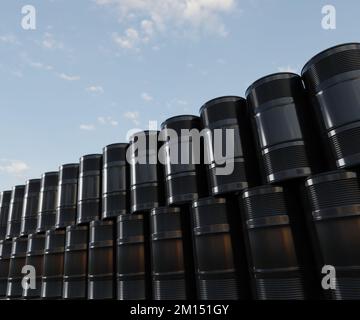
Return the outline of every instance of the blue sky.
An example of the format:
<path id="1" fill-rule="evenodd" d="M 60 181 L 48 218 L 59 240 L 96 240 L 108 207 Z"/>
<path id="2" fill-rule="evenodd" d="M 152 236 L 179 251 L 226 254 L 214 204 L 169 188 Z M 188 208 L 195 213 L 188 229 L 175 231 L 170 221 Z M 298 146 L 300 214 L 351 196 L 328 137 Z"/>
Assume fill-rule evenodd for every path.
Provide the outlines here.
<path id="1" fill-rule="evenodd" d="M 104 145 L 125 141 L 128 130 L 136 128 L 146 128 L 149 120 L 156 120 L 160 123 L 168 117 L 180 114 L 196 114 L 203 103 L 215 97 L 225 95 L 243 95 L 247 87 L 258 78 L 270 73 L 286 70 L 299 72 L 306 61 L 319 51 L 343 42 L 359 41 L 360 21 L 360 2 L 356 0 L 301 1 L 281 0 L 81 0 L 74 1 L 55 0 L 2 0 L 0 6 L 0 190 L 5 190 L 30 178 L 36 178 L 46 171 L 57 170 L 60 164 L 77 161 L 84 154 L 101 152 Z M 335 5 L 338 24 L 336 30 L 325 30 L 321 27 L 322 7 L 327 4 Z M 21 7 L 30 4 L 36 8 L 36 30 L 24 30 L 21 26 Z"/>

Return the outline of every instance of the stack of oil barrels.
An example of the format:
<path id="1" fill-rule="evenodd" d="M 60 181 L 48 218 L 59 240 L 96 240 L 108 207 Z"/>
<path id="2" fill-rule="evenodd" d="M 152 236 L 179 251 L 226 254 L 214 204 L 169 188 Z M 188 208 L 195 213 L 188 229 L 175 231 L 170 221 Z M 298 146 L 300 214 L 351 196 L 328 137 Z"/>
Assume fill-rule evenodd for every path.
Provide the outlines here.
<path id="1" fill-rule="evenodd" d="M 354 43 L 336 46 L 318 54 L 305 65 L 301 76 L 293 73 L 279 73 L 266 76 L 254 82 L 246 91 L 246 97 L 226 96 L 210 100 L 201 107 L 200 116 L 180 115 L 163 121 L 160 131 L 144 131 L 133 134 L 128 143 L 118 143 L 105 146 L 103 153 L 82 156 L 79 163 L 61 165 L 58 171 L 44 173 L 40 179 L 33 179 L 0 194 L 0 299 L 178 300 L 303 299 L 360 299 L 360 187 L 359 183 L 360 153 L 360 44 Z"/>

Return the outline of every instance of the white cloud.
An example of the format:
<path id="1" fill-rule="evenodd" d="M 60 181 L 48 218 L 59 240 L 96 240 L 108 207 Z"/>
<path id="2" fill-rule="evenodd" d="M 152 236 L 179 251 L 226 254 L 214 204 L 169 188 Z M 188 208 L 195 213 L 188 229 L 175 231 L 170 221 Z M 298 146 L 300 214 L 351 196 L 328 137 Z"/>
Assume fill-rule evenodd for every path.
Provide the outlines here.
<path id="1" fill-rule="evenodd" d="M 80 76 L 70 75 L 68 75 L 64 73 L 61 73 L 57 75 L 59 76 L 59 77 L 64 80 L 69 81 L 76 81 L 80 80 Z"/>
<path id="2" fill-rule="evenodd" d="M 104 90 L 102 86 L 93 85 L 88 87 L 87 86 L 86 91 L 97 94 L 103 94 L 104 92 Z"/>
<path id="3" fill-rule="evenodd" d="M 103 125 L 118 126 L 118 121 L 109 116 L 99 116 L 101 117 L 97 117 L 99 118 L 97 119 L 100 124 Z"/>
<path id="4" fill-rule="evenodd" d="M 284 72 L 297 73 L 297 70 L 294 68 L 290 66 L 280 66 L 279 68 L 278 66 L 278 71 L 280 72 Z"/>
<path id="5" fill-rule="evenodd" d="M 5 34 L 7 35 L 1 35 L 0 38 L 0 42 L 2 42 L 8 44 L 19 45 L 20 43 L 14 35 L 10 34 Z"/>
<path id="6" fill-rule="evenodd" d="M 231 13 L 236 6 L 236 0 L 132 0 L 95 0 L 96 4 L 100 6 L 113 6 L 117 13 L 119 22 L 127 27 L 122 36 L 116 33 L 113 36 L 114 42 L 124 49 L 132 49 L 142 44 L 147 43 L 159 35 L 173 34 L 189 35 L 204 34 L 214 34 L 220 36 L 227 36 L 228 33 L 221 15 Z"/>
<path id="7" fill-rule="evenodd" d="M 153 100 L 153 97 L 147 93 L 145 92 L 144 91 L 141 95 L 141 97 L 144 101 L 149 102 Z"/>
<path id="8" fill-rule="evenodd" d="M 63 43 L 55 39 L 54 35 L 51 33 L 48 32 L 44 33 L 43 39 L 41 43 L 42 47 L 46 49 L 63 49 L 64 47 Z"/>
<path id="9" fill-rule="evenodd" d="M 31 67 L 45 70 L 49 71 L 53 70 L 53 67 L 51 65 L 47 65 L 43 63 L 39 62 L 34 62 L 30 61 L 29 64 Z"/>
<path id="10" fill-rule="evenodd" d="M 80 127 L 81 130 L 87 131 L 91 131 L 95 130 L 95 126 L 91 124 L 81 124 Z"/>
<path id="11" fill-rule="evenodd" d="M 125 113 L 124 112 L 124 117 L 127 119 L 132 121 L 133 123 L 134 124 L 138 126 L 139 125 L 140 125 L 139 117 L 140 115 L 138 111 L 129 111 Z"/>
<path id="12" fill-rule="evenodd" d="M 25 172 L 29 170 L 29 166 L 23 161 L 19 160 L 0 159 L 0 172 L 4 172 L 4 173 L 13 175 L 18 177 L 22 177 L 22 176 Z"/>

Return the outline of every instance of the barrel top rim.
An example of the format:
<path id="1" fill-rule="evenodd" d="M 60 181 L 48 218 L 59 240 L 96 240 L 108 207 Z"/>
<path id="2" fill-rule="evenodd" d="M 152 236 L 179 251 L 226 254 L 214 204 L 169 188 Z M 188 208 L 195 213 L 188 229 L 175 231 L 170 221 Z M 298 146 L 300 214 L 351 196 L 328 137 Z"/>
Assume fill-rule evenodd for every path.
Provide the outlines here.
<path id="1" fill-rule="evenodd" d="M 153 216 L 160 214 L 169 213 L 177 213 L 181 212 L 181 208 L 179 207 L 170 207 L 165 206 L 161 207 L 152 208 L 150 212 L 152 217 Z"/>
<path id="2" fill-rule="evenodd" d="M 57 171 L 48 171 L 50 172 L 46 172 L 41 175 L 42 178 L 49 176 L 55 176 L 59 174 L 59 172 Z"/>
<path id="3" fill-rule="evenodd" d="M 102 154 L 97 154 L 93 153 L 95 154 L 90 154 L 84 155 L 80 158 L 80 162 L 81 161 L 94 158 L 95 159 L 101 158 L 102 156 Z"/>
<path id="4" fill-rule="evenodd" d="M 24 185 L 16 185 L 12 187 L 12 191 L 16 190 L 17 189 L 25 189 L 26 186 Z"/>
<path id="5" fill-rule="evenodd" d="M 209 196 L 211 197 L 206 197 L 195 200 L 192 203 L 192 208 L 195 208 L 208 205 L 215 204 L 226 204 L 226 198 L 222 197 L 217 198 L 213 197 Z"/>
<path id="6" fill-rule="evenodd" d="M 69 227 L 68 225 L 65 229 L 67 233 L 67 231 L 76 230 L 88 230 L 88 226 L 86 225 L 71 225 Z"/>
<path id="7" fill-rule="evenodd" d="M 262 186 L 258 186 L 250 188 L 246 188 L 242 193 L 242 197 L 243 199 L 251 197 L 251 196 L 263 194 L 263 191 L 272 191 L 277 193 L 281 192 L 285 192 L 284 191 L 283 187 L 275 185 L 260 185 Z"/>
<path id="8" fill-rule="evenodd" d="M 305 184 L 307 185 L 305 186 L 310 186 L 316 184 L 320 184 L 326 182 L 344 179 L 349 178 L 357 178 L 357 176 L 356 172 L 344 170 L 345 169 L 340 169 L 342 170 L 336 170 L 325 172 L 318 174 L 309 176 L 306 180 Z"/>
<path id="9" fill-rule="evenodd" d="M 170 123 L 173 123 L 179 121 L 186 121 L 199 120 L 200 122 L 200 117 L 196 115 L 184 114 L 186 115 L 180 115 L 174 116 L 165 120 L 161 125 L 161 128 L 164 129 L 164 127 Z"/>
<path id="10" fill-rule="evenodd" d="M 158 130 L 140 130 L 132 134 L 129 138 L 129 144 L 130 144 L 134 141 L 131 141 L 135 138 L 134 137 L 140 134 L 146 134 L 144 135 L 154 134 L 158 134 L 156 135 L 160 134 L 160 131 Z"/>
<path id="11" fill-rule="evenodd" d="M 294 72 L 277 72 L 275 73 L 269 74 L 262 77 L 253 82 L 246 90 L 245 96 L 248 97 L 250 94 L 250 92 L 258 87 L 263 84 L 272 81 L 282 79 L 300 78 L 302 77 L 298 74 Z"/>
<path id="12" fill-rule="evenodd" d="M 41 180 L 40 178 L 34 178 L 32 179 L 28 179 L 26 182 L 26 184 L 34 183 L 38 183 L 39 182 L 40 184 Z"/>
<path id="13" fill-rule="evenodd" d="M 315 55 L 309 60 L 308 60 L 304 66 L 301 71 L 301 75 L 303 76 L 308 70 L 310 66 L 317 63 L 323 59 L 336 53 L 353 49 L 359 49 L 360 51 L 360 43 L 358 42 L 349 42 L 347 43 L 339 44 L 323 50 Z"/>
<path id="14" fill-rule="evenodd" d="M 60 170 L 64 168 L 79 167 L 79 163 L 70 163 L 66 164 L 63 164 L 59 166 L 59 168 Z"/>
<path id="15" fill-rule="evenodd" d="M 113 221 L 111 220 L 95 220 L 90 222 L 90 228 L 92 227 L 99 226 L 114 225 Z"/>
<path id="16" fill-rule="evenodd" d="M 129 143 L 125 143 L 125 142 L 123 143 L 113 143 L 108 145 L 103 148 L 103 152 L 104 151 L 115 149 L 126 148 L 129 146 Z"/>
<path id="17" fill-rule="evenodd" d="M 226 96 L 222 96 L 214 98 L 204 103 L 202 107 L 199 110 L 200 115 L 204 110 L 213 106 L 217 104 L 217 103 L 221 103 L 224 100 L 230 100 L 232 99 L 234 101 L 246 101 L 246 99 L 242 97 L 234 95 L 230 95 Z"/>
<path id="18" fill-rule="evenodd" d="M 144 220 L 144 215 L 142 214 L 137 214 L 133 213 L 135 214 L 127 214 L 121 215 L 117 217 L 117 222 L 120 222 L 134 220 Z"/>
<path id="19" fill-rule="evenodd" d="M 3 190 L 5 191 L 1 191 L 0 194 L 1 195 L 9 193 L 11 194 L 12 190 Z"/>

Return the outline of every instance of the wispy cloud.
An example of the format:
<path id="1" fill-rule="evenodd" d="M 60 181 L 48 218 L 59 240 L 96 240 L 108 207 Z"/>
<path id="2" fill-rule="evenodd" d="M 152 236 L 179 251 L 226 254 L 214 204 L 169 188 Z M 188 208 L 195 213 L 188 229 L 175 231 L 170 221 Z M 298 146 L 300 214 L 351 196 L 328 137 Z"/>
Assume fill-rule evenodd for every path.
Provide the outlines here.
<path id="1" fill-rule="evenodd" d="M 99 118 L 97 119 L 100 124 L 103 125 L 118 126 L 118 121 L 114 119 L 110 116 L 99 116 L 101 117 L 97 117 Z"/>
<path id="2" fill-rule="evenodd" d="M 52 33 L 46 32 L 45 34 L 44 32 L 43 38 L 41 44 L 43 48 L 48 49 L 63 49 L 64 47 L 63 43 L 62 42 L 57 40 Z"/>
<path id="3" fill-rule="evenodd" d="M 141 97 L 144 101 L 149 102 L 153 100 L 153 97 L 147 93 L 145 92 L 144 91 L 141 95 Z"/>
<path id="4" fill-rule="evenodd" d="M 7 35 L 0 35 L 0 42 L 2 42 L 6 44 L 8 44 L 19 45 L 20 43 L 14 35 L 10 34 L 5 34 Z"/>
<path id="5" fill-rule="evenodd" d="M 0 172 L 16 176 L 17 177 L 22 177 L 24 173 L 28 171 L 30 169 L 28 165 L 28 164 L 23 161 L 19 160 L 0 159 Z"/>
<path id="6" fill-rule="evenodd" d="M 91 131 L 95 130 L 95 126 L 92 124 L 81 124 L 80 127 L 81 130 L 87 131 Z"/>
<path id="7" fill-rule="evenodd" d="M 140 115 L 138 111 L 128 111 L 124 113 L 124 118 L 132 121 L 134 125 L 140 125 L 139 117 Z"/>
<path id="8" fill-rule="evenodd" d="M 96 4 L 100 6 L 112 6 L 117 13 L 119 22 L 125 26 L 125 31 L 121 34 L 113 33 L 113 38 L 114 42 L 124 49 L 132 49 L 137 48 L 152 41 L 155 37 L 179 34 L 183 35 L 210 34 L 214 34 L 218 36 L 224 37 L 228 35 L 222 15 L 231 13 L 236 6 L 236 0 L 154 0 L 150 1 L 142 0 L 95 0 Z"/>
<path id="9" fill-rule="evenodd" d="M 31 67 L 45 70 L 50 71 L 54 69 L 53 66 L 49 65 L 39 62 L 37 62 L 29 61 L 29 64 Z"/>
<path id="10" fill-rule="evenodd" d="M 59 77 L 64 80 L 67 81 L 76 81 L 80 80 L 80 76 L 74 75 L 68 75 L 64 73 L 60 73 L 59 75 L 58 73 L 58 77 Z"/>
<path id="11" fill-rule="evenodd" d="M 86 91 L 91 93 L 98 94 L 103 94 L 104 92 L 104 90 L 102 86 L 95 85 L 91 85 L 86 88 Z"/>

